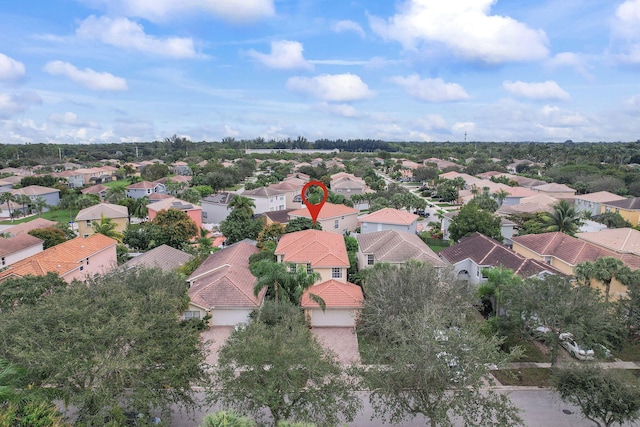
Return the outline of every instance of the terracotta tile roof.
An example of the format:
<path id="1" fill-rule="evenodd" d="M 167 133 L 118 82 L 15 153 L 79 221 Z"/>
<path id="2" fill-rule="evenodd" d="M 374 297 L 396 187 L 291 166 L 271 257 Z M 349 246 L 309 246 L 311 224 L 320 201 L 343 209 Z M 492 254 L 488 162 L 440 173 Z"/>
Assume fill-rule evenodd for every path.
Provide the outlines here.
<path id="1" fill-rule="evenodd" d="M 36 219 L 9 227 L 3 230 L 5 233 L 9 233 L 14 236 L 25 234 L 34 229 L 44 228 L 56 225 L 56 222 L 41 218 Z"/>
<path id="2" fill-rule="evenodd" d="M 542 256 L 553 256 L 569 264 L 574 266 L 582 262 L 588 261 L 592 262 L 599 258 L 606 257 L 613 257 L 623 260 L 629 267 L 636 268 L 640 268 L 640 257 L 635 255 L 621 255 L 617 253 L 597 246 L 582 240 L 567 235 L 559 232 L 550 232 L 552 233 L 535 234 L 513 237 L 512 241 Z"/>
<path id="3" fill-rule="evenodd" d="M 187 280 L 191 284 L 188 293 L 192 303 L 208 310 L 215 308 L 227 307 L 250 308 L 260 307 L 267 289 L 262 290 L 256 297 L 252 290 L 257 279 L 249 270 L 249 256 L 260 251 L 255 246 L 247 241 L 240 241 L 209 256 L 203 263 Z"/>
<path id="4" fill-rule="evenodd" d="M 587 194 L 577 195 L 575 197 L 576 200 L 581 200 L 593 202 L 597 203 L 610 202 L 619 200 L 623 200 L 626 198 L 606 191 L 601 191 L 599 192 L 591 193 Z"/>
<path id="5" fill-rule="evenodd" d="M 339 234 L 316 230 L 305 230 L 283 235 L 278 243 L 275 252 L 276 256 L 284 255 L 283 261 L 301 264 L 304 263 L 310 263 L 313 268 L 318 267 L 347 267 L 350 265 L 343 236 Z"/>
<path id="6" fill-rule="evenodd" d="M 630 228 L 619 228 L 615 229 L 610 229 L 594 232 L 576 233 L 576 237 L 581 240 L 586 241 L 601 247 L 612 250 L 621 254 L 624 253 L 628 253 L 640 255 L 640 231 Z"/>
<path id="7" fill-rule="evenodd" d="M 333 218 L 340 216 L 349 215 L 357 215 L 359 212 L 359 210 L 340 204 L 334 204 L 326 202 L 322 207 L 318 215 L 318 219 L 321 220 Z M 307 208 L 301 208 L 293 211 L 289 213 L 290 218 L 293 217 L 304 217 L 311 218 L 311 214 Z"/>
<path id="8" fill-rule="evenodd" d="M 22 194 L 30 196 L 38 196 L 57 192 L 59 194 L 60 190 L 54 188 L 50 188 L 36 185 L 32 185 L 18 189 L 14 189 L 10 191 L 13 194 Z"/>
<path id="9" fill-rule="evenodd" d="M 640 210 L 640 197 L 636 197 L 632 198 L 620 200 L 607 202 L 605 204 L 609 206 L 626 209 L 635 210 Z"/>
<path id="10" fill-rule="evenodd" d="M 320 306 L 312 300 L 309 294 L 311 293 L 320 297 L 323 299 L 327 308 L 361 308 L 364 300 L 362 289 L 358 286 L 352 283 L 346 282 L 340 282 L 332 279 L 312 286 L 303 293 L 301 300 L 301 306 L 305 308 L 316 308 Z"/>
<path id="11" fill-rule="evenodd" d="M 150 202 L 152 202 L 165 199 L 173 198 L 174 197 L 168 194 L 165 194 L 153 192 L 147 196 Z"/>
<path id="12" fill-rule="evenodd" d="M 476 232 L 469 236 L 463 238 L 456 244 L 440 251 L 439 254 L 445 260 L 453 264 L 469 259 L 479 266 L 488 267 L 504 267 L 512 270 L 517 274 L 523 277 L 528 277 L 546 271 L 556 274 L 562 274 L 553 267 L 541 261 L 532 259 L 528 259 L 488 237 Z"/>
<path id="13" fill-rule="evenodd" d="M 416 221 L 419 217 L 418 215 L 392 208 L 384 208 L 360 218 L 361 222 L 365 222 L 389 224 L 409 225 Z"/>
<path id="14" fill-rule="evenodd" d="M 414 259 L 428 263 L 436 267 L 443 267 L 445 264 L 427 244 L 414 234 L 393 230 L 386 230 L 377 232 L 362 234 L 356 236 L 359 246 L 359 250 L 364 254 L 373 254 L 376 262 L 402 263 L 410 259 Z"/>
<path id="15" fill-rule="evenodd" d="M 121 267 L 126 268 L 140 267 L 147 268 L 158 268 L 166 271 L 170 271 L 181 266 L 195 257 L 182 251 L 166 245 L 161 245 L 129 260 Z"/>
<path id="16" fill-rule="evenodd" d="M 54 272 L 62 276 L 79 267 L 82 261 L 89 257 L 110 247 L 115 247 L 117 241 L 101 234 L 93 234 L 86 238 L 78 237 L 52 247 L 32 256 L 17 262 L 13 264 L 0 273 L 0 281 L 9 276 L 14 275 L 22 277 L 28 275 L 44 275 L 50 272 Z"/>
<path id="17" fill-rule="evenodd" d="M 76 217 L 76 221 L 93 220 L 100 220 L 102 216 L 113 219 L 118 218 L 128 218 L 128 208 L 124 206 L 106 203 L 101 203 L 89 207 L 79 211 Z"/>
<path id="18" fill-rule="evenodd" d="M 35 237 L 28 234 L 23 234 L 8 238 L 0 238 L 0 256 L 4 257 L 14 253 L 43 243 L 43 240 Z"/>

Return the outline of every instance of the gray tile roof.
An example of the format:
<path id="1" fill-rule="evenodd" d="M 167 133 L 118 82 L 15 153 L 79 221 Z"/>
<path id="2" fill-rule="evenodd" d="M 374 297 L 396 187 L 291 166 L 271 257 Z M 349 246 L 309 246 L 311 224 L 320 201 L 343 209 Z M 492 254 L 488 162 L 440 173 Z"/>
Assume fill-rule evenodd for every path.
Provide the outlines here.
<path id="1" fill-rule="evenodd" d="M 410 259 L 414 259 L 428 263 L 437 267 L 443 267 L 445 264 L 429 246 L 424 243 L 417 235 L 409 233 L 393 230 L 387 230 L 371 233 L 361 234 L 356 237 L 359 245 L 359 250 L 364 254 L 373 254 L 376 262 L 402 263 Z"/>
<path id="2" fill-rule="evenodd" d="M 167 245 L 161 245 L 126 262 L 122 267 L 127 268 L 139 267 L 146 268 L 159 268 L 165 271 L 169 271 L 179 267 L 191 260 L 193 256 L 184 252 Z"/>

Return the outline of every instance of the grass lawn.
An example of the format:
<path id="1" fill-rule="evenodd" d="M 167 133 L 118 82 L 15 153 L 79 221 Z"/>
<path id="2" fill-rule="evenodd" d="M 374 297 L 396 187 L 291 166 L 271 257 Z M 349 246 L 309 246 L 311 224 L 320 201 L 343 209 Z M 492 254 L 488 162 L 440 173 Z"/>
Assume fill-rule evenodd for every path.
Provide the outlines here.
<path id="1" fill-rule="evenodd" d="M 640 361 L 640 342 L 626 342 L 621 350 L 617 350 L 612 352 L 614 357 L 620 359 L 624 361 Z"/>
<path id="2" fill-rule="evenodd" d="M 448 247 L 450 246 L 431 245 L 430 243 L 428 246 L 436 253 Z"/>
<path id="3" fill-rule="evenodd" d="M 60 210 L 53 210 L 46 212 L 42 213 L 42 218 L 57 222 L 68 223 L 70 219 L 69 210 L 62 209 Z M 0 224 L 7 225 L 12 225 L 28 222 L 39 218 L 38 214 L 30 216 L 17 219 L 16 218 L 13 222 L 10 220 L 1 221 Z M 71 210 L 71 218 L 76 218 L 74 217 L 78 214 L 78 210 Z"/>
<path id="4" fill-rule="evenodd" d="M 106 182 L 102 184 L 108 187 L 111 187 L 116 186 L 123 185 L 127 186 L 131 184 L 131 181 L 128 179 L 123 179 L 125 180 L 121 180 Z"/>
<path id="5" fill-rule="evenodd" d="M 521 386 L 527 386 L 550 387 L 552 372 L 550 368 L 523 368 L 521 369 L 505 369 L 492 371 L 492 373 L 499 382 L 504 385 Z"/>

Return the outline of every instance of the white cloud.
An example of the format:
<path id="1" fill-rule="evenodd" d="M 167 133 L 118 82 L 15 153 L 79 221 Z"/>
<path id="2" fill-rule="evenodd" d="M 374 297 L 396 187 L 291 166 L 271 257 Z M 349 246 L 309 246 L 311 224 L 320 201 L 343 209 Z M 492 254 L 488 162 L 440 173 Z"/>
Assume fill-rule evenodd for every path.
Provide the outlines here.
<path id="1" fill-rule="evenodd" d="M 614 40 L 614 49 L 618 49 L 619 53 L 616 57 L 623 62 L 630 63 L 640 63 L 640 0 L 626 0 L 618 6 L 611 27 Z"/>
<path id="2" fill-rule="evenodd" d="M 470 132 L 475 130 L 477 125 L 473 122 L 457 122 L 452 126 L 452 130 L 455 132 Z"/>
<path id="3" fill-rule="evenodd" d="M 105 44 L 126 49 L 131 49 L 152 54 L 176 58 L 192 58 L 196 56 L 193 40 L 189 38 L 171 37 L 161 39 L 147 35 L 141 25 L 125 18 L 96 17 L 92 15 L 83 21 L 76 31 L 77 36 L 92 40 L 97 40 Z"/>
<path id="4" fill-rule="evenodd" d="M 433 79 L 431 78 L 421 79 L 416 73 L 407 77 L 396 76 L 391 78 L 391 81 L 403 87 L 411 95 L 420 100 L 430 102 L 442 102 L 463 100 L 470 98 L 461 85 L 454 83 L 445 83 L 442 79 L 438 78 Z"/>
<path id="5" fill-rule="evenodd" d="M 336 74 L 332 75 L 326 74 L 321 75 L 310 78 L 302 77 L 293 77 L 289 79 L 286 84 L 286 88 L 293 91 L 310 95 L 321 100 L 331 102 L 345 102 L 361 100 L 372 97 L 374 94 L 362 80 L 356 75 L 347 73 L 345 74 Z"/>
<path id="6" fill-rule="evenodd" d="M 529 83 L 520 81 L 513 82 L 509 81 L 504 81 L 503 86 L 508 92 L 515 96 L 520 97 L 539 100 L 567 100 L 571 96 L 554 81 L 550 81 Z"/>
<path id="7" fill-rule="evenodd" d="M 496 0 L 465 0 L 445 1 L 423 0 L 407 0 L 402 5 L 398 13 L 387 20 L 377 17 L 370 16 L 370 24 L 374 32 L 386 39 L 400 42 L 406 50 L 416 49 L 423 46 L 429 50 L 435 47 L 445 47 L 461 58 L 493 63 L 536 60 L 544 58 L 548 55 L 548 39 L 543 31 L 531 29 L 524 24 L 506 16 L 490 15 L 490 9 Z"/>
<path id="8" fill-rule="evenodd" d="M 231 22 L 247 22 L 275 15 L 274 0 L 268 0 L 147 0 L 80 0 L 93 5 L 99 5 L 115 14 L 139 17 L 158 22 L 171 20 L 178 16 L 202 14 L 209 14 Z"/>
<path id="9" fill-rule="evenodd" d="M 74 113 L 70 112 L 66 112 L 61 114 L 57 113 L 52 113 L 48 118 L 50 122 L 62 125 L 87 127 L 91 128 L 100 129 L 101 127 L 99 123 L 92 121 L 84 121 L 80 120 L 78 116 Z"/>
<path id="10" fill-rule="evenodd" d="M 357 34 L 362 38 L 365 38 L 365 33 L 361 26 L 357 23 L 353 21 L 349 20 L 343 20 L 335 22 L 332 26 L 332 30 L 337 33 L 346 32 L 353 32 Z"/>
<path id="11" fill-rule="evenodd" d="M 303 45 L 295 41 L 281 40 L 271 42 L 271 54 L 263 54 L 252 49 L 247 52 L 247 55 L 255 59 L 264 65 L 270 68 L 281 69 L 313 69 L 313 65 L 304 59 L 303 54 Z"/>
<path id="12" fill-rule="evenodd" d="M 0 53 L 0 81 L 12 81 L 19 80 L 23 78 L 25 74 L 25 67 L 23 63 L 19 62 L 8 56 Z"/>
<path id="13" fill-rule="evenodd" d="M 32 91 L 28 91 L 21 94 L 0 93 L 0 118 L 7 118 L 15 114 L 21 113 L 27 110 L 32 105 L 38 105 L 42 104 L 42 99 L 38 94 Z"/>
<path id="14" fill-rule="evenodd" d="M 44 71 L 54 75 L 62 75 L 67 77 L 76 83 L 93 90 L 122 91 L 128 89 L 126 81 L 124 78 L 117 77 L 107 72 L 100 73 L 88 68 L 81 70 L 69 63 L 58 61 L 51 61 L 44 66 Z"/>
<path id="15" fill-rule="evenodd" d="M 593 80 L 593 75 L 589 71 L 590 66 L 588 60 L 585 56 L 571 52 L 562 52 L 553 56 L 547 63 L 548 66 L 552 68 L 559 68 L 564 67 L 573 68 L 587 80 Z"/>
<path id="16" fill-rule="evenodd" d="M 447 129 L 447 123 L 446 119 L 442 116 L 438 114 L 430 114 L 418 119 L 417 123 L 421 126 L 426 130 L 443 130 Z"/>
<path id="17" fill-rule="evenodd" d="M 565 111 L 555 106 L 551 106 L 545 105 L 540 111 L 542 116 L 546 122 L 545 125 L 550 125 L 556 127 L 572 127 L 583 126 L 589 123 L 588 122 L 587 118 L 576 112 Z"/>
<path id="18" fill-rule="evenodd" d="M 352 105 L 346 104 L 332 104 L 324 103 L 316 107 L 321 111 L 340 116 L 348 118 L 356 118 L 360 116 L 358 112 Z"/>

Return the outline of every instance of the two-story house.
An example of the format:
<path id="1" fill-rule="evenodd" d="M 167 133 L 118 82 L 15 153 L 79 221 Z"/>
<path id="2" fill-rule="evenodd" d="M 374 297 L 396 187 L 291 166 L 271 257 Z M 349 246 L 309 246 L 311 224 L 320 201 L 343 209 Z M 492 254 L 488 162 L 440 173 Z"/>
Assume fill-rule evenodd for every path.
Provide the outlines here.
<path id="1" fill-rule="evenodd" d="M 28 234 L 22 234 L 16 236 L 5 238 L 0 238 L 0 269 L 6 267 L 26 258 L 43 251 L 43 240 Z"/>
<path id="2" fill-rule="evenodd" d="M 392 208 L 383 208 L 360 218 L 360 233 L 363 234 L 388 230 L 393 230 L 416 234 L 417 230 L 418 215 Z"/>
<path id="3" fill-rule="evenodd" d="M 40 196 L 46 204 L 44 211 L 48 211 L 48 207 L 58 206 L 60 202 L 60 190 L 53 188 L 46 187 L 35 185 L 29 186 L 17 189 L 14 189 L 10 191 L 14 196 L 19 195 L 26 195 L 30 199 L 32 203 L 36 201 Z"/>
<path id="4" fill-rule="evenodd" d="M 163 199 L 147 205 L 149 220 L 153 220 L 161 210 L 176 209 L 185 212 L 190 219 L 193 220 L 199 231 L 202 227 L 202 208 L 199 206 L 173 197 Z"/>
<path id="5" fill-rule="evenodd" d="M 212 194 L 201 199 L 202 217 L 203 223 L 210 224 L 218 224 L 224 220 L 230 214 L 231 210 L 228 206 L 235 193 L 227 192 L 222 192 L 220 193 Z"/>
<path id="6" fill-rule="evenodd" d="M 129 217 L 128 208 L 124 206 L 106 203 L 100 203 L 79 211 L 75 219 L 78 226 L 78 235 L 82 237 L 87 237 L 92 234 L 94 234 L 93 223 L 94 221 L 100 223 L 102 217 L 111 219 L 115 226 L 115 230 L 123 234 L 129 222 Z"/>
<path id="7" fill-rule="evenodd" d="M 304 268 L 309 272 L 318 273 L 321 278 L 306 291 L 302 299 L 302 304 L 307 318 L 313 327 L 326 326 L 339 326 L 354 327 L 362 306 L 363 295 L 360 287 L 347 281 L 347 270 L 350 264 L 343 237 L 337 234 L 316 230 L 305 230 L 283 235 L 274 251 L 278 262 L 289 263 L 291 269 Z M 311 298 L 309 294 L 317 295 L 324 299 L 326 306 L 324 310 Z"/>
<path id="8" fill-rule="evenodd" d="M 640 225 L 640 197 L 635 197 L 633 198 L 626 198 L 622 200 L 603 202 L 601 204 L 601 212 L 602 214 L 610 212 L 614 212 L 619 213 L 622 218 L 629 222 L 634 226 Z"/>
<path id="9" fill-rule="evenodd" d="M 625 197 L 620 196 L 606 191 L 602 191 L 598 192 L 579 195 L 576 195 L 574 199 L 574 207 L 577 212 L 588 212 L 592 216 L 601 215 L 603 203 L 625 200 Z"/>
<path id="10" fill-rule="evenodd" d="M 378 263 L 402 264 L 411 259 L 427 263 L 438 268 L 443 267 L 446 265 L 430 247 L 414 233 L 408 233 L 403 231 L 393 230 L 385 230 L 356 235 L 358 243 L 357 261 L 359 270 L 372 266 Z"/>
<path id="11" fill-rule="evenodd" d="M 163 183 L 157 182 L 142 181 L 137 183 L 130 185 L 126 187 L 126 196 L 130 198 L 137 199 L 144 197 L 149 197 L 153 193 L 166 194 L 166 187 Z"/>
<path id="12" fill-rule="evenodd" d="M 276 190 L 269 187 L 260 187 L 255 189 L 244 191 L 241 195 L 249 198 L 253 200 L 255 205 L 254 214 L 259 214 L 264 212 L 284 210 L 287 206 L 287 196 L 286 198 L 287 191 L 281 190 Z"/>
<path id="13" fill-rule="evenodd" d="M 344 234 L 355 231 L 357 227 L 357 220 L 358 210 L 341 204 L 334 204 L 327 202 L 322 206 L 318 214 L 317 221 L 324 231 L 340 234 Z M 289 219 L 291 220 L 302 217 L 312 219 L 309 211 L 307 207 L 289 212 Z"/>

